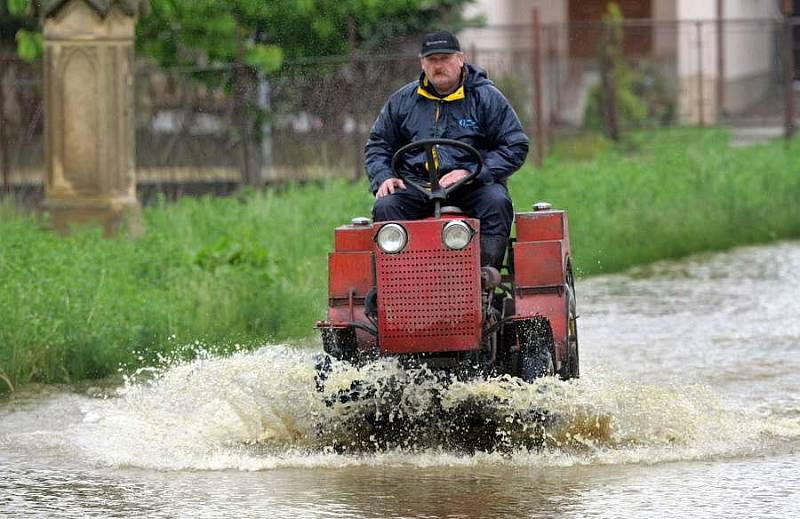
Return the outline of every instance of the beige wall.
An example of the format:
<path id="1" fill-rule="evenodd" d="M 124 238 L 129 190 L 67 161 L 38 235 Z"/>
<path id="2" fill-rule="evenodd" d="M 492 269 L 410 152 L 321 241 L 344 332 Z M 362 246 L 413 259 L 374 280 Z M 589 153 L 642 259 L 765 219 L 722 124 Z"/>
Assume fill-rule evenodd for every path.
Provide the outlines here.
<path id="1" fill-rule="evenodd" d="M 775 64 L 774 29 L 772 22 L 779 14 L 776 0 L 724 0 L 724 51 L 726 103 L 725 109 L 732 114 L 764 98 L 768 93 Z M 681 86 L 680 113 L 684 120 L 695 122 L 699 120 L 700 86 L 702 82 L 704 118 L 708 123 L 717 117 L 716 86 L 720 79 L 718 73 L 717 18 L 716 1 L 676 0 L 676 14 L 679 20 L 703 22 L 698 36 L 698 29 L 692 24 L 683 24 L 677 38 L 678 72 Z M 698 40 L 702 45 L 702 52 L 698 54 Z"/>
<path id="2" fill-rule="evenodd" d="M 771 65 L 774 48 L 772 25 L 766 20 L 777 19 L 780 15 L 777 6 L 777 2 L 769 0 L 725 0 L 725 18 L 730 21 L 725 46 L 726 79 L 737 81 L 762 72 Z M 736 20 L 744 19 L 765 19 L 765 24 L 756 27 L 750 24 L 744 25 Z"/>
<path id="3" fill-rule="evenodd" d="M 770 17 L 776 17 L 780 15 L 779 6 L 780 1 L 772 0 L 724 0 L 724 7 L 727 19 L 756 18 L 767 16 Z"/>
<path id="4" fill-rule="evenodd" d="M 483 15 L 489 26 L 496 25 L 511 25 L 525 23 L 531 19 L 531 12 L 534 7 L 539 8 L 543 23 L 562 23 L 566 21 L 567 13 L 567 0 L 477 0 L 465 10 L 466 16 Z"/>
<path id="5" fill-rule="evenodd" d="M 653 17 L 657 24 L 654 35 L 654 52 L 657 57 L 665 56 L 669 57 L 674 56 L 677 48 L 677 41 L 674 30 L 675 25 L 671 23 L 677 19 L 677 8 L 675 0 L 654 0 L 652 4 L 653 13 Z"/>
<path id="6" fill-rule="evenodd" d="M 568 10 L 568 4 L 567 0 L 515 0 L 513 3 L 515 4 L 516 16 L 521 18 L 527 16 L 530 20 L 532 10 L 535 6 L 539 9 L 541 20 L 543 24 L 561 24 L 567 22 Z"/>
<path id="7" fill-rule="evenodd" d="M 481 50 L 492 50 L 508 48 L 511 43 L 508 32 L 501 30 L 488 30 L 484 28 L 478 29 L 468 29 L 461 32 L 458 36 L 463 49 L 467 50 L 473 47 L 477 47 Z M 487 27 L 509 25 L 513 19 L 508 0 L 491 1 L 487 0 L 478 0 L 474 4 L 469 5 L 465 11 L 466 17 L 480 16 L 484 18 Z"/>
<path id="8" fill-rule="evenodd" d="M 725 28 L 725 47 L 726 79 L 731 80 L 750 76 L 768 70 L 772 61 L 774 45 L 771 27 L 767 20 L 775 18 L 778 14 L 775 0 L 725 0 L 724 6 Z M 702 56 L 704 74 L 717 75 L 716 20 L 716 1 L 677 0 L 677 16 L 682 22 L 702 21 L 701 39 L 704 50 Z M 696 28 L 684 22 L 678 36 L 678 46 L 680 54 L 680 66 L 679 71 L 680 75 L 697 74 L 699 68 L 697 51 L 698 37 Z M 763 20 L 763 23 L 743 22 L 743 20 Z"/>
<path id="9" fill-rule="evenodd" d="M 529 31 L 511 30 L 504 30 L 501 26 L 523 26 L 532 23 L 532 12 L 534 7 L 539 8 L 541 24 L 560 24 L 566 22 L 567 14 L 567 0 L 478 0 L 464 11 L 467 16 L 482 15 L 486 21 L 487 28 L 463 30 L 459 35 L 462 46 L 467 49 L 474 45 L 481 50 L 496 51 L 512 49 L 518 49 L 522 50 L 530 48 L 530 35 Z M 566 39 L 559 45 L 566 45 Z"/>

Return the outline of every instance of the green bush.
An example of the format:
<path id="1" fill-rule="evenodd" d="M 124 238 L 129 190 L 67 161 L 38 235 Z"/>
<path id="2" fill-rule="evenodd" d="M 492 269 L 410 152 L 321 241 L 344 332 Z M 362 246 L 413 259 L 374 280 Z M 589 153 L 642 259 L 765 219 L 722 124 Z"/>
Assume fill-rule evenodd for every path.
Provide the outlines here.
<path id="1" fill-rule="evenodd" d="M 676 118 L 676 96 L 671 90 L 664 76 L 658 72 L 655 66 L 647 63 L 640 63 L 632 65 L 623 62 L 617 69 L 617 101 L 618 123 L 621 128 L 638 128 L 662 126 L 668 126 L 674 123 Z M 604 125 L 602 107 L 603 98 L 602 83 L 592 87 L 589 93 L 584 116 L 584 128 L 598 130 Z"/>
<path id="2" fill-rule="evenodd" d="M 623 46 L 624 41 L 623 18 L 619 5 L 613 2 L 607 6 L 607 11 L 604 17 L 605 31 L 598 58 L 599 68 L 603 77 L 608 79 L 609 86 L 603 81 L 590 90 L 584 116 L 584 127 L 595 130 L 604 129 L 604 102 L 613 93 L 616 99 L 617 124 L 618 128 L 637 128 L 669 125 L 675 119 L 675 103 L 676 95 L 671 91 L 664 77 L 654 65 L 644 61 L 632 64 L 624 59 Z M 606 135 L 611 131 L 605 127 Z M 605 91 L 608 87 L 614 91 Z"/>

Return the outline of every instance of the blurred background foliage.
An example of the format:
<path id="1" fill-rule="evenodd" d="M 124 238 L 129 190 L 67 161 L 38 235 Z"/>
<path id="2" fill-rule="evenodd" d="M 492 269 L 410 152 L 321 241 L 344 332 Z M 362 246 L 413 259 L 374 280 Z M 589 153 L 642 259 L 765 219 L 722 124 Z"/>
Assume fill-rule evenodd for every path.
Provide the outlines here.
<path id="1" fill-rule="evenodd" d="M 149 0 L 150 13 L 141 19 L 137 27 L 137 44 L 139 52 L 162 66 L 204 66 L 226 64 L 241 60 L 267 73 L 277 70 L 284 59 L 296 59 L 311 56 L 342 55 L 353 47 L 363 51 L 377 51 L 406 42 L 407 38 L 444 25 L 455 30 L 480 20 L 465 20 L 462 14 L 463 8 L 473 0 Z M 1 0 L 0 9 L 0 48 L 15 48 L 21 57 L 32 61 L 42 53 L 41 36 L 37 31 L 38 23 L 34 15 L 39 4 L 39 0 Z"/>
<path id="2" fill-rule="evenodd" d="M 623 18 L 622 12 L 618 4 L 612 2 L 608 6 L 607 11 L 603 18 L 604 32 L 603 41 L 597 57 L 598 65 L 603 81 L 593 86 L 589 93 L 583 120 L 584 128 L 592 130 L 603 130 L 608 135 L 614 132 L 605 127 L 608 122 L 604 110 L 608 105 L 608 98 L 613 88 L 615 99 L 617 123 L 619 128 L 636 128 L 666 126 L 673 124 L 676 119 L 676 93 L 670 89 L 669 84 L 661 71 L 651 63 L 645 62 L 632 63 L 624 57 Z M 613 85 L 608 82 L 613 79 Z"/>
<path id="3" fill-rule="evenodd" d="M 27 61 L 34 61 L 40 57 L 43 51 L 43 43 L 41 34 L 38 30 L 38 22 L 31 14 L 29 7 L 29 0 L 5 0 L 0 3 L 0 52 L 14 49 L 21 58 Z"/>

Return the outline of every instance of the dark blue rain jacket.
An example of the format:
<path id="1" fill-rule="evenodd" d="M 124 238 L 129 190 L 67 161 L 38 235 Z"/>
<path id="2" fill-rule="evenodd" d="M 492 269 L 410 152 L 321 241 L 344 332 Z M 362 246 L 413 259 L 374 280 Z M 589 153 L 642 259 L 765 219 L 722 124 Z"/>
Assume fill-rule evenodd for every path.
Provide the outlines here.
<path id="1" fill-rule="evenodd" d="M 394 153 L 404 145 L 421 139 L 444 138 L 458 140 L 474 147 L 481 153 L 484 163 L 483 170 L 476 180 L 484 184 L 503 181 L 523 165 L 529 149 L 529 141 L 523 130 L 519 119 L 507 100 L 488 78 L 484 70 L 465 63 L 465 76 L 460 88 L 448 96 L 440 97 L 423 73 L 418 81 L 407 84 L 391 95 L 372 127 L 366 147 L 366 170 L 374 194 L 384 181 L 396 175 L 392 172 L 391 163 Z M 467 152 L 450 146 L 441 146 L 436 149 L 440 175 L 455 169 L 475 171 L 476 165 Z M 423 182 L 429 180 L 425 169 L 425 152 L 421 151 L 407 155 L 400 166 Z"/>

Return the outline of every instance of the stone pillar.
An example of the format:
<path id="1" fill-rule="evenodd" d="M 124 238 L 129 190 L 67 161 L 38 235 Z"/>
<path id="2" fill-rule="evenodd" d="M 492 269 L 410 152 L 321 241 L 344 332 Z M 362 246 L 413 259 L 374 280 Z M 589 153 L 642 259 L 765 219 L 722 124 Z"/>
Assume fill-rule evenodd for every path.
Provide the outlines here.
<path id="1" fill-rule="evenodd" d="M 133 98 L 134 34 L 136 19 L 147 7 L 146 0 L 44 0 L 42 5 L 45 45 L 44 67 L 46 168 L 44 208 L 50 212 L 54 227 L 61 232 L 68 232 L 70 225 L 94 221 L 101 224 L 107 237 L 120 230 L 141 235 L 140 207 L 136 196 Z"/>

